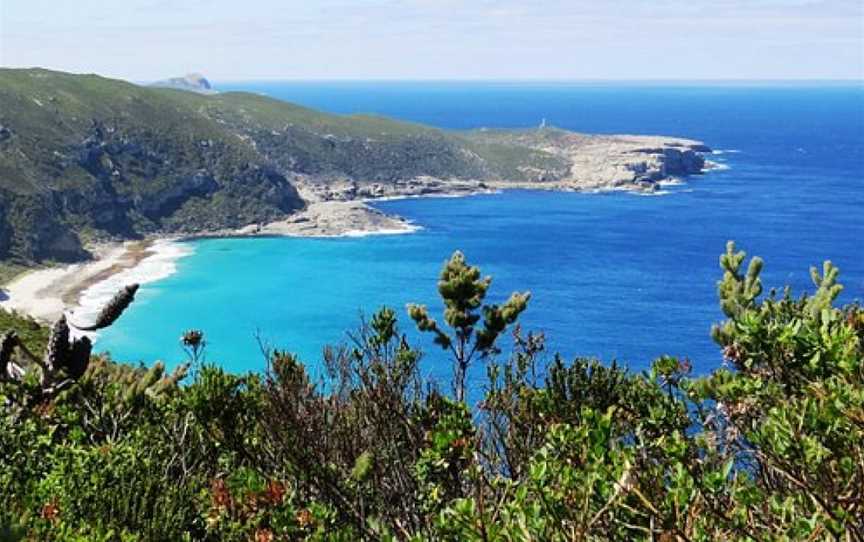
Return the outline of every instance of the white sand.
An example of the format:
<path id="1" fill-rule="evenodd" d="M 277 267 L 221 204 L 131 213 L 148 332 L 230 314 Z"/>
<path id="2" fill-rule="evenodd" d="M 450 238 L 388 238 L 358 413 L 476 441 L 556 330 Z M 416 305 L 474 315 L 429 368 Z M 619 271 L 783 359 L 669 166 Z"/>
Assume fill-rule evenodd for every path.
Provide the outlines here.
<path id="1" fill-rule="evenodd" d="M 125 285 L 133 283 L 147 283 L 166 277 L 176 270 L 175 261 L 191 252 L 189 246 L 167 239 L 147 243 L 137 242 L 115 243 L 90 248 L 95 257 L 93 261 L 46 269 L 35 270 L 21 276 L 3 288 L 5 296 L 0 301 L 0 308 L 25 314 L 44 322 L 51 322 L 65 312 L 74 312 L 74 320 L 86 323 L 100 310 L 104 303 Z"/>
<path id="2" fill-rule="evenodd" d="M 44 322 L 51 322 L 65 312 L 71 312 L 75 321 L 85 323 L 92 319 L 108 299 L 124 286 L 133 283 L 143 284 L 164 278 L 176 272 L 176 261 L 192 252 L 191 246 L 171 237 L 144 243 L 138 242 L 116 243 L 90 247 L 95 257 L 94 261 L 28 272 L 4 287 L 0 296 L 0 308 L 26 314 Z M 385 214 L 358 201 L 340 202 L 314 202 L 304 211 L 281 221 L 259 227 L 251 226 L 235 231 L 213 232 L 217 236 L 259 236 L 266 235 L 308 237 L 354 236 L 409 233 L 420 228 L 403 219 Z"/>
<path id="3" fill-rule="evenodd" d="M 127 253 L 127 247 L 120 243 L 90 248 L 96 258 L 94 261 L 32 271 L 21 276 L 2 288 L 6 297 L 0 301 L 0 308 L 26 314 L 42 321 L 49 321 L 58 317 L 66 308 L 63 298 L 97 275 L 106 271 L 116 265 L 120 265 Z"/>
<path id="4" fill-rule="evenodd" d="M 126 286 L 133 283 L 142 284 L 156 281 L 171 275 L 176 272 L 176 262 L 180 259 L 193 253 L 191 245 L 168 239 L 161 239 L 151 243 L 147 246 L 145 258 L 137 258 L 128 266 L 124 267 L 100 280 L 93 283 L 81 291 L 76 304 L 65 308 L 71 312 L 71 318 L 77 323 L 88 323 L 94 320 L 99 311 L 116 293 Z M 91 338 L 95 338 L 95 334 L 88 334 Z"/>

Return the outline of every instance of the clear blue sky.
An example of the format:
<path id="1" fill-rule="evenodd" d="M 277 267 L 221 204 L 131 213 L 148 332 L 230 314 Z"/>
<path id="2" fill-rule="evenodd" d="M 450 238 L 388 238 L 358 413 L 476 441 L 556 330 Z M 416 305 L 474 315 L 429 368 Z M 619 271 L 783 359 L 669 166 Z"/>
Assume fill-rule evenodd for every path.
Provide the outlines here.
<path id="1" fill-rule="evenodd" d="M 40 66 L 76 72 L 90 72 L 143 81 L 199 70 L 214 80 L 275 79 L 864 79 L 864 2 L 858 0 L 245 0 L 0 0 L 0 66 Z"/>

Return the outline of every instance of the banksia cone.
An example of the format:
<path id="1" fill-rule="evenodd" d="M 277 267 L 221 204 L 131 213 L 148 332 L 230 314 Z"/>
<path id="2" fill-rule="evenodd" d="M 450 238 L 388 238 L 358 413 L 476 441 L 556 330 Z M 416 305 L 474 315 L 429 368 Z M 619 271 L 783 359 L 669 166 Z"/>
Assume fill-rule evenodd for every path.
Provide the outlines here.
<path id="1" fill-rule="evenodd" d="M 122 314 L 134 299 L 135 294 L 139 288 L 139 284 L 132 284 L 125 287 L 116 294 L 102 309 L 99 313 L 96 320 L 92 325 L 86 326 L 75 325 L 76 328 L 83 331 L 94 331 L 105 328 L 113 324 Z"/>
<path id="2" fill-rule="evenodd" d="M 67 357 L 67 361 L 65 368 L 70 377 L 77 380 L 84 374 L 89 365 L 90 357 L 92 349 L 92 344 L 89 338 L 82 337 L 75 340 L 71 346 Z"/>
<path id="3" fill-rule="evenodd" d="M 53 371 L 65 365 L 65 361 L 69 352 L 69 342 L 70 330 L 65 316 L 61 316 L 52 327 L 50 333 L 44 360 L 49 369 Z"/>
<path id="4" fill-rule="evenodd" d="M 14 349 L 18 344 L 19 339 L 14 331 L 9 331 L 0 336 L 0 380 L 6 376 L 6 369 L 10 361 Z"/>

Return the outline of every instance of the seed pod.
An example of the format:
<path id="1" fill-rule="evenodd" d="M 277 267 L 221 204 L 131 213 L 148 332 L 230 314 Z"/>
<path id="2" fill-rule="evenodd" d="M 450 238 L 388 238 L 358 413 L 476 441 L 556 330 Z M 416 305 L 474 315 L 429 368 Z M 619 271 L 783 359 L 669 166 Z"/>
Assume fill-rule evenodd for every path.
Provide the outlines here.
<path id="1" fill-rule="evenodd" d="M 77 329 L 84 331 L 94 331 L 105 328 L 113 324 L 122 314 L 134 299 L 135 294 L 139 288 L 139 284 L 132 284 L 125 287 L 116 294 L 102 309 L 99 313 L 96 320 L 92 325 L 86 326 L 81 326 L 73 324 Z"/>
<path id="2" fill-rule="evenodd" d="M 52 371 L 64 366 L 69 352 L 69 342 L 70 330 L 64 315 L 57 320 L 51 329 L 44 359 L 45 363 L 48 367 Z"/>
<path id="3" fill-rule="evenodd" d="M 19 341 L 17 334 L 13 331 L 9 331 L 0 336 L 0 379 L 1 379 L 6 377 L 6 369 L 11 359 L 12 354 Z"/>
<path id="4" fill-rule="evenodd" d="M 71 346 L 67 359 L 67 363 L 65 369 L 70 377 L 77 380 L 84 374 L 89 365 L 92 346 L 90 339 L 86 337 L 83 337 L 75 340 Z"/>
<path id="5" fill-rule="evenodd" d="M 203 332 L 199 330 L 192 329 L 184 332 L 181 337 L 181 341 L 184 346 L 194 349 L 196 349 L 202 344 L 203 340 Z"/>

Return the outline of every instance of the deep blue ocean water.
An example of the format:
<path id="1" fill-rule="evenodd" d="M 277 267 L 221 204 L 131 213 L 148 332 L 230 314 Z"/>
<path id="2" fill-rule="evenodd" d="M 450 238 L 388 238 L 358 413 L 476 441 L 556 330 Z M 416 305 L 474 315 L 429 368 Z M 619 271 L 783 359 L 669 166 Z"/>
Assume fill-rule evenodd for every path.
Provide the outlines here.
<path id="1" fill-rule="evenodd" d="M 411 199 L 378 203 L 380 209 L 410 218 L 424 228 L 415 234 L 334 239 L 220 239 L 194 242 L 194 254 L 179 261 L 177 274 L 144 286 L 131 310 L 96 343 L 119 359 L 150 362 L 160 358 L 172 365 L 184 358 L 177 339 L 184 328 L 203 328 L 208 340 L 207 359 L 239 372 L 264 367 L 255 336 L 272 346 L 298 352 L 311 368 L 319 367 L 322 345 L 341 341 L 360 319 L 384 303 L 403 311 L 407 301 L 428 303 L 437 313 L 436 278 L 443 261 L 457 248 L 494 278 L 490 299 L 501 302 L 512 290 L 531 290 L 533 297 L 522 327 L 546 333 L 550 348 L 570 357 L 584 355 L 618 360 L 639 371 L 663 353 L 690 357 L 697 371 L 706 372 L 722 361 L 708 334 L 711 324 L 722 319 L 716 300 L 717 261 L 727 239 L 735 239 L 740 247 L 767 260 L 762 280 L 767 287 L 791 284 L 797 292 L 811 288 L 808 267 L 829 258 L 840 266 L 844 301 L 864 298 L 864 85 L 779 85 L 444 83 L 267 83 L 223 84 L 221 90 L 244 89 L 337 113 L 372 112 L 450 129 L 534 126 L 544 118 L 556 126 L 584 132 L 674 135 L 699 139 L 724 153 L 709 157 L 729 167 L 666 189 L 668 195 L 586 194 L 516 191 L 465 198 Z M 429 339 L 418 340 L 430 354 L 425 367 L 432 375 L 449 375 Z"/>

